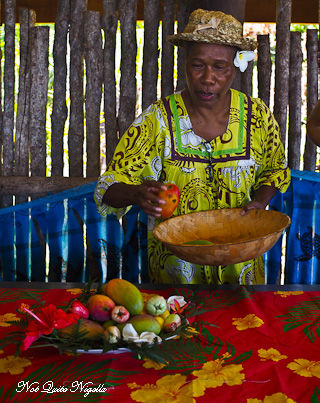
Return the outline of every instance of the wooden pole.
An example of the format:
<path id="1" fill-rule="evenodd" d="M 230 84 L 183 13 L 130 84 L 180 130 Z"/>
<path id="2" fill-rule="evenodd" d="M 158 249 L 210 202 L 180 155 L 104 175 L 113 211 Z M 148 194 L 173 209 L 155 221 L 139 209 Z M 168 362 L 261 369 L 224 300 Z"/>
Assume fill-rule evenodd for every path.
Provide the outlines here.
<path id="1" fill-rule="evenodd" d="M 62 176 L 64 165 L 63 161 L 64 151 L 63 140 L 64 136 L 65 124 L 68 115 L 68 111 L 66 103 L 67 62 L 66 58 L 67 52 L 67 39 L 70 21 L 71 7 L 71 0 L 59 0 L 55 25 L 55 34 L 53 52 L 54 64 L 53 103 L 52 107 L 51 124 L 52 129 L 51 140 L 51 151 L 52 165 L 51 176 Z"/>
<path id="2" fill-rule="evenodd" d="M 21 8 L 19 11 L 20 33 L 20 55 L 19 78 L 19 88 L 17 108 L 16 123 L 15 150 L 15 161 L 14 174 L 17 176 L 29 176 L 29 131 L 30 109 L 30 56 L 31 52 L 30 45 L 30 29 L 35 25 L 36 19 L 36 15 L 34 11 L 26 8 Z M 23 198 L 16 196 L 16 204 L 17 204 L 27 201 L 27 194 Z"/>
<path id="3" fill-rule="evenodd" d="M 318 99 L 318 68 L 317 64 L 318 42 L 318 29 L 308 29 L 307 32 L 307 99 L 307 115 L 309 116 L 315 105 Z M 316 151 L 317 147 L 307 135 L 305 148 L 304 159 L 304 169 L 307 170 L 314 171 L 316 167 Z"/>
<path id="4" fill-rule="evenodd" d="M 270 91 L 272 68 L 272 64 L 270 46 L 270 40 L 269 35 L 258 35 L 257 39 L 258 41 L 258 59 L 257 63 L 258 77 L 258 95 L 266 104 L 269 108 L 270 102 Z"/>
<path id="5" fill-rule="evenodd" d="M 291 32 L 290 47 L 290 65 L 289 88 L 289 121 L 288 144 L 288 164 L 291 169 L 300 169 L 300 159 L 301 155 L 300 151 L 301 137 L 301 115 L 302 95 L 301 90 L 302 66 L 303 56 L 301 46 L 301 32 Z"/>
<path id="6" fill-rule="evenodd" d="M 121 70 L 120 93 L 120 103 L 118 116 L 118 120 L 120 136 L 124 133 L 135 119 L 136 103 L 136 55 L 137 51 L 136 28 L 137 0 L 133 0 L 129 2 L 124 0 L 120 0 L 118 5 L 121 34 Z"/>
<path id="7" fill-rule="evenodd" d="M 162 2 L 163 9 L 162 10 L 162 48 L 161 71 L 161 96 L 164 97 L 169 95 L 173 93 L 174 89 L 173 77 L 174 71 L 173 67 L 174 63 L 174 46 L 167 42 L 166 38 L 174 33 L 175 4 L 175 0 L 167 0 L 164 2 Z"/>
<path id="8" fill-rule="evenodd" d="M 14 153 L 13 142 L 14 118 L 14 99 L 15 77 L 15 34 L 16 0 L 4 0 L 5 26 L 5 46 L 4 53 L 5 57 L 4 68 L 4 106 L 2 126 L 2 144 L 3 148 L 2 153 L 2 176 L 13 176 L 13 170 Z M 2 202 L 5 207 L 12 203 L 12 198 L 3 198 Z"/>
<path id="9" fill-rule="evenodd" d="M 85 34 L 84 41 L 84 51 L 86 66 L 86 89 L 85 104 L 86 126 L 86 142 L 87 164 L 87 168 L 86 172 L 87 176 L 100 176 L 100 115 L 102 95 L 103 69 L 103 60 L 102 41 L 100 17 L 100 13 L 96 11 L 86 11 L 84 21 L 84 30 Z"/>
<path id="10" fill-rule="evenodd" d="M 49 26 L 36 26 L 31 28 L 31 76 L 30 99 L 30 118 L 29 122 L 30 144 L 30 170 L 32 176 L 46 176 L 46 121 L 47 99 L 49 72 L 48 68 L 49 66 L 48 58 L 49 46 Z"/>
<path id="11" fill-rule="evenodd" d="M 178 7 L 177 12 L 178 33 L 183 32 L 188 21 L 190 12 L 190 0 L 177 0 Z M 180 47 L 178 47 L 178 78 L 177 83 L 176 90 L 183 90 L 186 86 L 186 82 L 184 64 L 184 60 L 183 49 Z"/>
<path id="12" fill-rule="evenodd" d="M 83 38 L 84 12 L 87 8 L 87 0 L 71 0 L 70 32 L 69 34 L 70 50 L 70 118 L 68 138 L 69 164 L 69 176 L 83 176 L 83 152 L 84 130 L 84 101 L 83 78 Z"/>
<path id="13" fill-rule="evenodd" d="M 111 161 L 115 149 L 118 142 L 118 126 L 116 114 L 116 91 L 115 68 L 116 33 L 118 21 L 116 0 L 103 0 L 103 5 L 102 26 L 105 36 L 105 43 L 103 52 L 104 68 L 103 72 L 104 90 L 104 111 L 105 125 L 106 147 L 106 157 L 107 163 Z"/>
<path id="14" fill-rule="evenodd" d="M 290 45 L 290 28 L 291 18 L 292 0 L 277 0 L 276 48 L 275 65 L 275 91 L 274 110 L 274 114 L 280 128 L 281 138 L 284 145 L 286 144 L 288 100 L 289 84 Z"/>
<path id="15" fill-rule="evenodd" d="M 143 55 L 142 78 L 142 110 L 146 109 L 151 103 L 157 101 L 158 62 L 158 34 L 160 15 L 160 0 L 149 0 L 145 1 L 144 24 L 144 40 Z"/>

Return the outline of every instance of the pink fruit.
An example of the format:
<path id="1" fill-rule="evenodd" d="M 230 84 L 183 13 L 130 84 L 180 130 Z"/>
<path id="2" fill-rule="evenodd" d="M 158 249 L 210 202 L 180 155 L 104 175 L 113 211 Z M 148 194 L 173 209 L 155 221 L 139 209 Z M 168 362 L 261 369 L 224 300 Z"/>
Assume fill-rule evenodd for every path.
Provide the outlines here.
<path id="1" fill-rule="evenodd" d="M 121 306 L 116 306 L 112 309 L 111 316 L 111 317 L 114 321 L 118 323 L 122 323 L 126 322 L 129 318 L 130 316 L 129 312 L 125 307 Z"/>
<path id="2" fill-rule="evenodd" d="M 89 316 L 89 311 L 81 302 L 77 300 L 73 300 L 71 304 L 71 306 L 68 310 L 68 312 L 76 313 L 81 318 L 87 319 Z"/>
<path id="3" fill-rule="evenodd" d="M 90 315 L 91 318 L 95 320 L 104 322 L 105 321 L 109 320 L 111 317 L 111 312 L 115 305 L 114 301 L 110 298 L 104 295 L 100 294 L 97 294 L 90 296 L 87 302 L 87 307 L 89 311 Z"/>
<path id="4" fill-rule="evenodd" d="M 181 319 L 179 315 L 177 314 L 170 314 L 165 320 L 163 326 L 163 330 L 166 332 L 174 332 L 181 324 Z"/>

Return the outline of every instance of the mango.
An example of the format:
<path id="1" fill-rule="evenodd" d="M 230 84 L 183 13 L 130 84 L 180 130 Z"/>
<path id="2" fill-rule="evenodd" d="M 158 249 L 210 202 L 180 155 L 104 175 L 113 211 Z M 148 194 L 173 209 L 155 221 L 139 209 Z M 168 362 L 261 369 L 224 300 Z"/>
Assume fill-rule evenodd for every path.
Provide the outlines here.
<path id="1" fill-rule="evenodd" d="M 91 318 L 98 321 L 104 322 L 110 319 L 111 319 L 111 312 L 115 305 L 114 301 L 110 298 L 104 295 L 100 294 L 95 294 L 91 296 L 90 296 L 87 302 L 87 307 L 89 311 L 90 315 Z"/>
<path id="2" fill-rule="evenodd" d="M 141 314 L 144 304 L 143 297 L 139 289 L 133 284 L 127 281 L 127 280 L 115 278 L 102 285 L 101 290 L 102 293 L 110 298 L 118 305 L 124 306 L 129 312 L 131 316 Z"/>
<path id="3" fill-rule="evenodd" d="M 105 321 L 102 325 L 104 329 L 108 328 L 108 327 L 116 325 L 116 322 L 112 319 L 108 319 L 110 320 Z"/>
<path id="4" fill-rule="evenodd" d="M 98 340 L 102 337 L 104 332 L 104 328 L 99 324 L 98 323 L 88 319 L 82 319 L 81 322 L 79 331 L 85 330 L 88 332 L 85 337 L 86 339 L 91 340 Z M 72 324 L 65 327 L 57 330 L 59 336 L 63 338 L 70 338 L 74 328 L 77 325 L 73 324 Z"/>
<path id="5" fill-rule="evenodd" d="M 198 239 L 200 240 L 196 240 L 185 242 L 184 241 L 183 245 L 196 245 L 194 246 L 201 245 L 214 245 L 213 242 L 206 240 L 202 240 Z"/>
<path id="6" fill-rule="evenodd" d="M 160 324 L 153 316 L 145 314 L 141 314 L 132 317 L 125 323 L 131 323 L 139 335 L 144 332 L 152 332 L 156 334 L 157 335 L 159 334 L 161 330 L 161 326 Z"/>

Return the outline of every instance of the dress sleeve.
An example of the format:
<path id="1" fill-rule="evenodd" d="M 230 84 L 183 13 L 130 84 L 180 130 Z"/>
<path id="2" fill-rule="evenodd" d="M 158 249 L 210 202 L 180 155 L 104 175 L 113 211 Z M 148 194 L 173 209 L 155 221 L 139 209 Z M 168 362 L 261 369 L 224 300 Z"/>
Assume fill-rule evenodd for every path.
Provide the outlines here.
<path id="1" fill-rule="evenodd" d="M 102 202 L 103 197 L 108 188 L 115 183 L 140 184 L 145 180 L 158 180 L 162 170 L 161 149 L 161 141 L 159 141 L 161 128 L 161 124 L 160 111 L 156 104 L 153 104 L 142 113 L 133 123 L 122 136 L 117 146 L 112 159 L 108 166 L 106 171 L 99 177 L 94 195 L 99 213 L 103 215 L 114 213 L 119 218 L 123 216 L 131 207 L 121 208 L 114 208 L 107 205 Z"/>
<path id="2" fill-rule="evenodd" d="M 256 126 L 261 133 L 259 136 L 255 136 L 254 141 L 259 141 L 262 143 L 256 148 L 263 150 L 261 154 L 256 175 L 256 179 L 254 187 L 255 190 L 265 185 L 277 188 L 280 192 L 284 193 L 287 189 L 290 183 L 291 179 L 290 169 L 288 168 L 283 145 L 281 139 L 279 126 L 271 111 L 263 101 L 259 99 L 255 99 L 256 107 Z"/>

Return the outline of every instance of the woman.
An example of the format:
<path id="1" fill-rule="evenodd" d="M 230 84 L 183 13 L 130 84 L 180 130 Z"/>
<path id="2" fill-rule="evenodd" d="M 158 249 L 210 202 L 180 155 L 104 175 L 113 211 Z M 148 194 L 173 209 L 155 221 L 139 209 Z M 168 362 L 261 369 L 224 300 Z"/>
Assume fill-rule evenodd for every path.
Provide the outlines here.
<path id="1" fill-rule="evenodd" d="M 173 182 L 178 186 L 181 194 L 179 204 L 173 216 L 204 210 L 243 207 L 242 215 L 254 208 L 264 209 L 278 190 L 285 192 L 290 181 L 290 172 L 286 166 L 283 147 L 280 138 L 279 128 L 271 112 L 261 100 L 249 98 L 243 94 L 230 88 L 236 73 L 235 63 L 243 71 L 253 52 L 256 42 L 243 38 L 241 22 L 224 13 L 199 9 L 193 12 L 184 33 L 174 35 L 167 38 L 172 44 L 184 47 L 187 88 L 153 104 L 140 115 L 122 137 L 107 170 L 99 179 L 95 193 L 96 201 L 101 214 L 116 213 L 120 218 L 132 204 L 138 205 L 149 215 L 148 228 L 148 251 L 150 280 L 157 283 L 229 283 L 252 284 L 265 283 L 263 257 L 243 263 L 222 267 L 202 266 L 183 261 L 175 256 L 153 237 L 152 230 L 161 220 L 160 214 L 165 201 L 158 197 L 158 191 L 166 189 L 165 183 Z"/>

